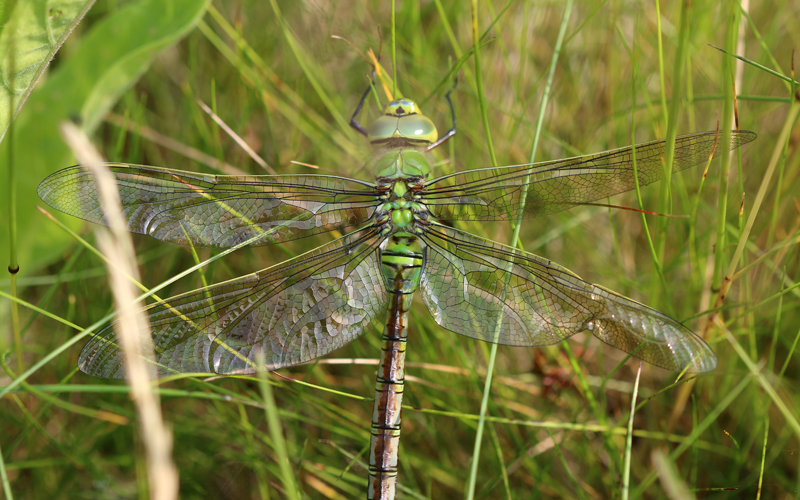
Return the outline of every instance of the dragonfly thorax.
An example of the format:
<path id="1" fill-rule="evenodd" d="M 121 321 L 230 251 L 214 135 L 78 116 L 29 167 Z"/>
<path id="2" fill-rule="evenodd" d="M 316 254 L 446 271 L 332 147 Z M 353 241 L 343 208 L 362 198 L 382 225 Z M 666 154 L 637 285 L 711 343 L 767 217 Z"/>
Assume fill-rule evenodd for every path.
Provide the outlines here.
<path id="1" fill-rule="evenodd" d="M 368 130 L 368 138 L 373 145 L 397 147 L 402 146 L 426 146 L 434 143 L 438 138 L 438 132 L 433 122 L 421 113 L 417 104 L 409 99 L 398 99 L 388 104 L 384 111 L 384 115 L 375 120 Z"/>
<path id="2" fill-rule="evenodd" d="M 426 178 L 430 172 L 431 167 L 425 152 L 413 147 L 398 147 L 379 150 L 367 166 L 371 168 L 376 179 L 399 179 Z"/>
<path id="3" fill-rule="evenodd" d="M 383 227 L 384 234 L 394 234 L 400 232 L 416 234 L 423 230 L 423 226 L 429 219 L 430 215 L 427 208 L 421 203 L 413 199 L 408 199 L 408 197 L 398 198 L 392 195 L 390 200 L 379 207 L 376 213 L 376 224 Z"/>
<path id="4" fill-rule="evenodd" d="M 386 148 L 378 152 L 369 165 L 375 174 L 377 188 L 384 202 L 376 214 L 377 223 L 384 226 L 384 231 L 391 233 L 401 230 L 415 233 L 418 221 L 426 221 L 429 215 L 427 208 L 419 201 L 426 188 L 426 183 L 430 168 L 426 153 L 416 148 L 409 147 Z"/>

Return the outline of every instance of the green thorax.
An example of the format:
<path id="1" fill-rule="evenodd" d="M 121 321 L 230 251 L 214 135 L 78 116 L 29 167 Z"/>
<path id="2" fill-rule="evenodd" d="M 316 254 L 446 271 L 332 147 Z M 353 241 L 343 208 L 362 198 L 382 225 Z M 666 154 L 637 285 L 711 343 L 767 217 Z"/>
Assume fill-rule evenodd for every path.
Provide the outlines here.
<path id="1" fill-rule="evenodd" d="M 411 231 L 420 215 L 426 217 L 428 211 L 420 201 L 420 192 L 424 187 L 428 175 L 430 171 L 430 164 L 424 152 L 415 148 L 402 147 L 380 150 L 369 165 L 375 174 L 376 184 L 385 202 L 378 210 L 378 219 L 382 218 L 391 223 L 391 227 L 396 230 L 406 230 Z"/>
<path id="2" fill-rule="evenodd" d="M 374 174 L 377 179 L 400 179 L 423 178 L 427 177 L 430 172 L 430 165 L 426 153 L 417 148 L 407 147 L 400 147 L 396 148 L 384 149 L 379 150 L 370 165 Z"/>

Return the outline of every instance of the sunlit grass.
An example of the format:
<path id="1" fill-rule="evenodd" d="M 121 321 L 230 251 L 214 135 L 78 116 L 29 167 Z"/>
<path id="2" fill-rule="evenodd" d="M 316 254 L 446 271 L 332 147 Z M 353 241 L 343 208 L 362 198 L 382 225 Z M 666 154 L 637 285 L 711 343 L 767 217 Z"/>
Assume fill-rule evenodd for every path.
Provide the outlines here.
<path id="1" fill-rule="evenodd" d="M 519 240 L 524 249 L 550 258 L 587 279 L 669 313 L 706 335 L 720 359 L 716 372 L 673 385 L 675 375 L 645 364 L 642 372 L 629 447 L 626 440 L 637 364 L 632 361 L 611 372 L 625 355 L 581 334 L 565 345 L 540 350 L 499 347 L 476 475 L 475 498 L 619 498 L 630 462 L 630 498 L 667 498 L 667 492 L 689 490 L 704 498 L 755 498 L 760 485 L 762 498 L 793 498 L 800 485 L 796 430 L 800 304 L 798 125 L 790 121 L 790 84 L 745 64 L 736 83 L 740 127 L 759 133 L 757 141 L 731 157 L 724 221 L 719 221 L 720 160 L 713 161 L 704 182 L 702 165 L 672 177 L 670 212 L 695 216 L 663 222 L 647 216 L 648 231 L 663 231 L 663 246 L 650 246 L 640 214 L 590 206 L 522 223 Z M 124 94 L 113 112 L 131 123 L 126 131 L 109 120 L 95 139 L 108 159 L 219 173 L 137 133 L 140 125 L 249 174 L 267 174 L 195 102 L 202 99 L 278 173 L 332 174 L 365 179 L 369 145 L 346 124 L 368 82 L 369 66 L 349 45 L 330 36 L 344 36 L 362 51 L 380 46 L 376 26 L 383 32 L 383 66 L 390 72 L 389 2 L 280 3 L 280 14 L 266 2 L 219 2 L 195 32 L 161 56 L 135 87 Z M 278 457 L 288 457 L 299 489 L 306 498 L 363 498 L 375 368 L 381 344 L 377 330 L 315 364 L 287 369 L 269 378 L 276 406 L 266 413 L 258 379 L 173 379 L 160 385 L 164 417 L 172 429 L 182 498 L 285 498 L 290 480 Z M 536 153 L 537 161 L 600 151 L 669 135 L 715 129 L 724 116 L 724 55 L 706 44 L 726 47 L 727 2 L 695 2 L 683 27 L 676 2 L 661 2 L 661 55 L 655 5 L 577 2 L 570 14 Z M 25 368 L 58 354 L 26 381 L 56 400 L 20 386 L 0 402 L 0 448 L 14 498 L 147 498 L 146 467 L 127 386 L 75 373 L 78 346 L 56 353 L 77 332 L 20 306 Z M 479 108 L 483 101 L 498 165 L 528 162 L 563 12 L 563 3 L 480 3 L 479 32 L 489 29 L 480 53 L 481 89 L 471 59 L 462 66 L 454 98 L 459 133 L 434 155 L 443 172 L 492 166 Z M 491 346 L 440 329 L 420 303 L 412 313 L 400 459 L 400 485 L 405 498 L 453 498 L 465 495 Z M 450 127 L 444 93 L 449 87 L 449 70 L 474 44 L 469 3 L 406 3 L 397 6 L 397 86 L 402 95 L 416 99 L 443 131 Z M 112 300 L 100 259 L 76 243 L 47 268 L 18 275 L 21 298 L 71 323 L 87 327 L 110 313 Z M 800 43 L 800 8 L 791 2 L 754 3 L 743 23 L 742 55 L 788 76 L 792 49 Z M 211 284 L 261 269 L 330 240 L 324 234 L 282 246 L 240 250 L 207 266 L 204 278 Z M 142 280 L 150 289 L 196 264 L 192 250 L 135 237 Z M 507 244 L 513 240 L 512 224 L 463 223 L 462 228 Z M 203 286 L 200 274 L 194 273 L 157 293 L 165 297 Z M 774 150 L 780 153 L 750 229 L 745 231 Z M 643 208 L 659 212 L 662 192 L 656 185 L 641 188 Z M 683 79 L 673 77 L 680 33 L 687 37 Z M 721 279 L 736 260 L 730 293 L 718 304 Z M 635 193 L 614 197 L 613 204 L 638 207 Z M 360 121 L 367 124 L 380 110 L 371 100 Z M 275 442 L 273 422 L 282 426 L 286 445 Z M 63 231 L 43 218 L 35 231 Z M 35 196 L 35 186 L 19 186 L 20 196 Z M 2 298 L 0 313 L 7 326 L 8 299 Z M 4 360 L 18 374 L 13 350 Z M 209 250 L 197 249 L 199 262 L 211 257 Z M 706 327 L 712 307 L 720 320 Z M 727 244 L 714 248 L 720 229 Z M 91 226 L 82 235 L 94 242 Z M 735 256 L 742 233 L 748 237 Z"/>

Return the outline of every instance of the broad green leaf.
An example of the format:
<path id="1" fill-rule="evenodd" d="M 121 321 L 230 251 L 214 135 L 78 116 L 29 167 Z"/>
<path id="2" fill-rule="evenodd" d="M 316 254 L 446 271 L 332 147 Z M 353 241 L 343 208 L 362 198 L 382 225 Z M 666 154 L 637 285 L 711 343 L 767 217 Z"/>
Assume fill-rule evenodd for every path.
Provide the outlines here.
<path id="1" fill-rule="evenodd" d="M 16 115 L 50 61 L 68 36 L 84 16 L 95 0 L 26 0 L 14 2 L 10 12 L 3 12 L 3 22 L 0 34 L 0 54 L 2 58 L 0 90 L 0 141 L 5 136 L 11 115 Z M 0 7 L 9 8 L 9 1 Z"/>
<path id="2" fill-rule="evenodd" d="M 57 257 L 71 240 L 34 208 L 39 203 L 36 186 L 50 173 L 76 163 L 60 136 L 57 125 L 64 121 L 79 116 L 81 127 L 90 135 L 123 93 L 133 85 L 161 50 L 172 45 L 192 30 L 205 12 L 210 0 L 145 0 L 132 3 L 101 20 L 89 31 L 71 56 L 60 64 L 33 93 L 15 120 L 13 137 L 18 199 L 18 250 L 21 274 Z M 0 177 L 6 179 L 9 140 L 0 145 Z M 5 212 L 0 219 L 0 232 L 4 243 L 9 232 Z M 0 263 L 7 266 L 9 249 L 5 243 L 0 246 Z M 74 228 L 79 227 L 80 221 L 61 219 Z"/>

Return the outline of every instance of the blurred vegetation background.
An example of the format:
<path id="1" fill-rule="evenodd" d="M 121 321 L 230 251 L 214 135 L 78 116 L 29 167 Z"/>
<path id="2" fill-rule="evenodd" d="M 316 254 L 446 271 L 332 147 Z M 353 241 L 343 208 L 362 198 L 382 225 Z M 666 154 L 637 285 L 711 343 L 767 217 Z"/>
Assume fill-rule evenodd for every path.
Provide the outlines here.
<path id="1" fill-rule="evenodd" d="M 720 176 L 721 160 L 713 161 L 704 182 L 702 165 L 673 176 L 671 212 L 693 217 L 666 220 L 629 211 L 587 206 L 523 223 L 521 247 L 562 264 L 587 279 L 671 314 L 705 336 L 719 357 L 718 369 L 691 382 L 672 385 L 676 375 L 650 366 L 643 367 L 631 454 L 630 498 L 674 498 L 682 486 L 699 498 L 795 498 L 800 487 L 798 397 L 800 314 L 798 235 L 800 204 L 800 131 L 789 108 L 794 87 L 764 70 L 734 60 L 708 45 L 732 46 L 737 54 L 789 76 L 794 48 L 800 46 L 800 3 L 789 0 L 753 3 L 695 0 L 682 26 L 679 2 L 653 2 L 580 0 L 569 13 L 535 160 L 557 159 L 665 137 L 669 111 L 680 134 L 715 129 L 724 116 L 726 86 L 736 82 L 739 127 L 759 133 L 757 141 L 732 155 L 729 176 Z M 390 1 L 151 1 L 99 0 L 59 51 L 14 123 L 20 299 L 84 328 L 110 312 L 112 303 L 103 262 L 36 209 L 36 186 L 45 176 L 74 162 L 55 129 L 63 119 L 77 119 L 109 160 L 215 173 L 325 173 L 370 180 L 363 166 L 372 151 L 346 124 L 368 82 L 370 66 L 358 52 L 383 47 L 382 65 L 391 70 Z M 637 364 L 631 360 L 614 370 L 624 355 L 581 333 L 566 344 L 543 349 L 500 347 L 477 481 L 476 498 L 619 498 L 623 492 L 625 437 Z M 145 464 L 126 385 L 87 377 L 76 370 L 77 344 L 58 355 L 0 401 L 0 449 L 13 498 L 148 498 Z M 493 146 L 500 165 L 528 163 L 548 71 L 565 11 L 564 2 L 509 2 L 479 1 L 482 92 L 478 92 L 472 58 L 461 67 L 454 97 L 459 133 L 434 155 L 441 173 L 492 166 L 478 104 L 485 101 Z M 412 314 L 400 458 L 401 498 L 454 498 L 465 494 L 490 346 L 438 328 L 420 302 Z M 377 330 L 315 364 L 291 368 L 270 377 L 292 467 L 305 498 L 351 498 L 364 496 L 373 388 L 380 341 Z M 285 491 L 257 386 L 251 379 L 174 380 L 161 386 L 164 417 L 173 432 L 183 499 L 284 499 Z M 435 1 L 397 2 L 397 85 L 402 95 L 416 100 L 443 132 L 451 126 L 445 95 L 449 71 L 472 47 L 472 12 L 468 3 Z M 22 367 L 12 345 L 11 300 L 0 300 L 5 373 L 0 376 L 0 388 L 74 337 L 76 330 L 21 305 Z M 262 269 L 330 240 L 324 235 L 274 247 L 241 250 L 204 270 L 210 284 Z M 196 263 L 191 250 L 134 236 L 144 284 L 154 286 Z M 465 223 L 461 228 L 510 245 L 512 228 L 509 224 Z M 204 102 L 265 161 L 256 163 L 199 105 Z M 739 242 L 744 241 L 730 292 L 720 304 L 717 293 Z M 667 243 L 657 251 L 667 288 L 662 287 L 648 243 L 647 229 Z M 203 286 L 197 273 L 170 286 L 162 297 Z M 643 208 L 659 211 L 659 185 L 642 189 Z M 60 214 L 53 215 L 93 243 L 92 227 Z M 360 121 L 367 124 L 382 110 L 371 98 Z M 614 205 L 639 206 L 634 192 L 611 199 Z M 8 171 L 8 138 L 0 149 L 4 180 Z M 677 51 L 682 32 L 688 38 L 684 56 Z M 0 292 L 9 293 L 8 274 L 0 278 Z M 718 226 L 727 238 L 716 252 Z M 0 257 L 8 263 L 8 245 L 3 243 Z M 5 243 L 9 219 L 4 215 L 2 239 Z M 719 319 L 707 327 L 711 309 Z"/>

